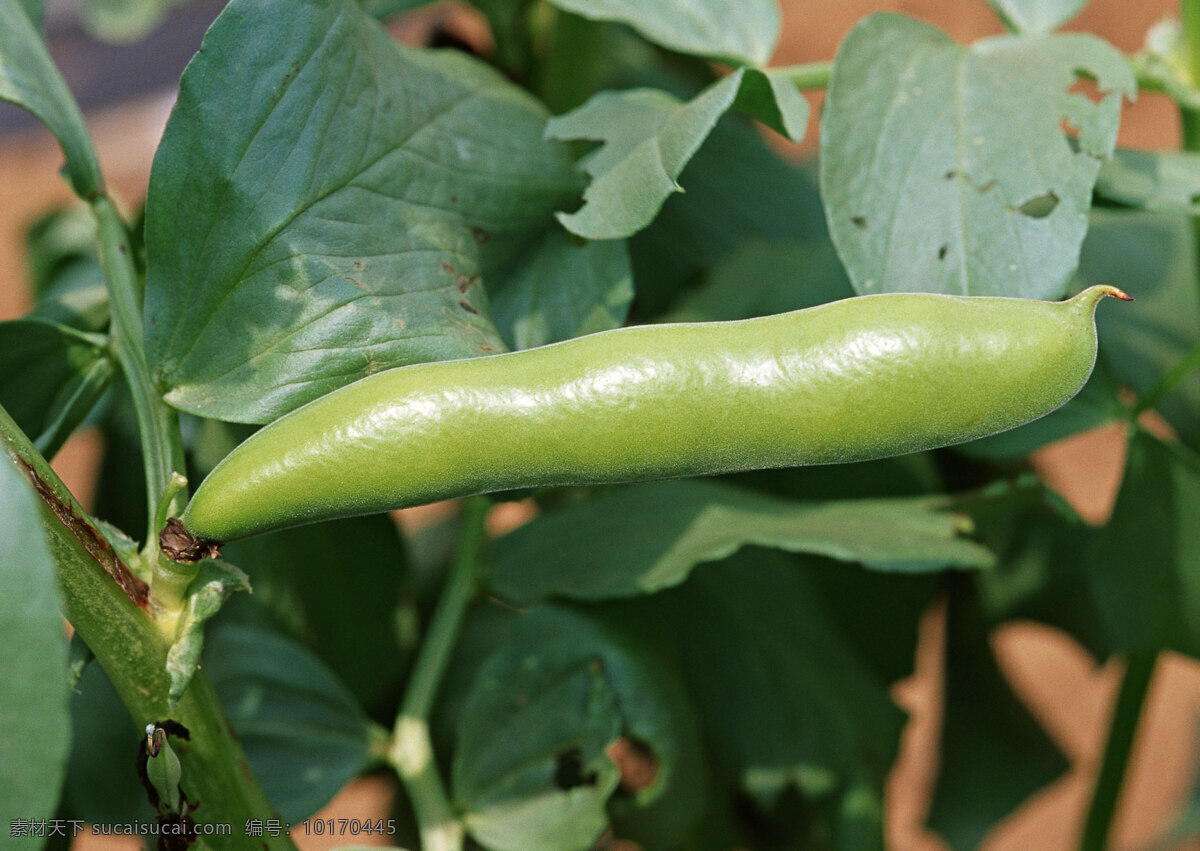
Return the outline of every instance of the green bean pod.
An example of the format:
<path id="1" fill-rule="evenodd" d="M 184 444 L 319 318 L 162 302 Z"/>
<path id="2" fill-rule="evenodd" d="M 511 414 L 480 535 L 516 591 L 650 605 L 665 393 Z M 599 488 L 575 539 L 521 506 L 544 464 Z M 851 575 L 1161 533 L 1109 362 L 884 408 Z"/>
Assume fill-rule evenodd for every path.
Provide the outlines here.
<path id="1" fill-rule="evenodd" d="M 371 376 L 315 400 L 260 430 L 225 458 L 201 484 L 180 519 L 186 531 L 203 540 L 226 541 L 297 525 L 513 488 L 648 480 L 781 467 L 861 461 L 956 444 L 1012 428 L 1056 410 L 1080 390 L 1092 371 L 1096 355 L 1095 306 L 1103 296 L 1128 297 L 1114 287 L 1096 286 L 1064 302 L 922 294 L 886 294 L 852 298 L 796 312 L 741 321 L 627 327 L 515 353 L 401 367 Z"/>

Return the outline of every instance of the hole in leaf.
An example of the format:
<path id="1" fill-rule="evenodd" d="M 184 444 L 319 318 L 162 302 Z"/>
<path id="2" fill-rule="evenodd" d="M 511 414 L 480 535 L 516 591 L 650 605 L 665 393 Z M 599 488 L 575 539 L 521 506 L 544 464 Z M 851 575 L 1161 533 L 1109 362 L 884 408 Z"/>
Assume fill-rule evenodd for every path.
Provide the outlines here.
<path id="1" fill-rule="evenodd" d="M 596 771 L 584 772 L 584 763 L 582 751 L 577 746 L 561 752 L 555 756 L 555 769 L 553 777 L 553 781 L 556 787 L 564 791 L 583 786 L 594 786 L 598 779 Z"/>
<path id="2" fill-rule="evenodd" d="M 620 787 L 624 792 L 634 795 L 650 787 L 658 776 L 659 762 L 651 747 L 643 741 L 627 736 L 622 736 L 605 747 L 605 754 L 617 766 L 620 776 Z"/>
<path id="3" fill-rule="evenodd" d="M 944 176 L 946 180 L 951 180 L 955 179 L 958 175 L 958 171 L 955 169 L 951 169 L 946 172 Z"/>
<path id="4" fill-rule="evenodd" d="M 1016 208 L 1019 213 L 1035 219 L 1042 219 L 1048 217 L 1056 208 L 1059 202 L 1059 198 L 1055 192 L 1051 191 L 1029 199 Z"/>
<path id="5" fill-rule="evenodd" d="M 1094 103 L 1100 103 L 1106 95 L 1099 87 L 1093 75 L 1085 69 L 1077 68 L 1073 72 L 1076 78 L 1074 83 L 1067 90 L 1069 94 L 1082 94 Z"/>
<path id="6" fill-rule="evenodd" d="M 946 244 L 944 244 L 938 249 L 937 256 L 939 260 L 944 260 L 948 254 L 949 246 Z"/>
<path id="7" fill-rule="evenodd" d="M 862 216 L 853 216 L 850 220 L 854 225 L 860 229 L 865 230 L 867 227 L 867 219 Z"/>
<path id="8" fill-rule="evenodd" d="M 1059 123 L 1060 130 L 1064 135 L 1070 139 L 1076 139 L 1079 137 L 1080 131 L 1078 127 L 1070 123 L 1070 121 L 1066 118 L 1062 118 Z"/>
<path id="9" fill-rule="evenodd" d="M 1191 195 L 1189 200 L 1191 204 L 1196 205 L 1200 205 L 1200 192 L 1196 192 Z"/>

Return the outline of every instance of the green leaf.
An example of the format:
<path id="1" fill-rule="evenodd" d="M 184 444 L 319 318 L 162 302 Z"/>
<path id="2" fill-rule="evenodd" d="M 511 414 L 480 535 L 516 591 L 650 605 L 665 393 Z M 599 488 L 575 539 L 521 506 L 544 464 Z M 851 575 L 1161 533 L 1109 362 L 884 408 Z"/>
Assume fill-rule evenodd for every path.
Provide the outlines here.
<path id="1" fill-rule="evenodd" d="M 35 222 L 26 230 L 25 248 L 36 300 L 31 316 L 63 324 L 84 332 L 102 332 L 107 328 L 109 321 L 108 293 L 96 254 L 96 224 L 89 207 L 81 202 L 49 213 Z"/>
<path id="2" fill-rule="evenodd" d="M 149 821 L 154 816 L 135 769 L 140 734 L 112 683 L 99 664 L 88 665 L 70 698 L 73 742 L 64 790 L 64 809 L 74 817 L 81 818 L 93 824 L 119 824 Z"/>
<path id="3" fill-rule="evenodd" d="M 624 324 L 633 295 L 633 283 L 627 247 L 624 241 L 579 241 L 557 228 L 552 228 L 518 263 L 492 298 L 494 319 L 506 343 L 513 349 L 525 349 L 617 327 Z"/>
<path id="4" fill-rule="evenodd" d="M 555 595 L 578 599 L 600 599 L 649 593 L 682 582 L 698 563 L 723 559 L 744 546 L 755 545 L 828 556 L 842 561 L 859 562 L 878 570 L 919 573 L 954 567 L 976 569 L 992 566 L 990 552 L 959 535 L 964 531 L 961 517 L 938 511 L 936 501 L 930 498 L 803 503 L 775 499 L 715 482 L 678 480 L 614 488 L 596 497 L 534 520 L 495 542 L 491 591 L 520 606 Z"/>
<path id="5" fill-rule="evenodd" d="M 167 655 L 166 665 L 170 680 L 169 699 L 172 706 L 178 701 L 189 684 L 200 661 L 204 643 L 204 624 L 216 614 L 229 596 L 239 590 L 251 591 L 248 579 L 239 568 L 219 560 L 209 560 L 201 563 L 197 574 L 187 588 L 183 610 L 179 616 L 176 635 Z"/>
<path id="6" fill-rule="evenodd" d="M 634 638 L 615 621 L 564 608 L 548 607 L 524 615 L 478 674 L 462 718 L 453 768 L 453 794 L 472 836 L 490 849 L 590 849 L 609 821 L 606 809 L 609 797 L 621 787 L 630 808 L 649 807 L 684 788 L 684 805 L 657 817 L 677 820 L 669 832 L 681 834 L 695 817 L 703 780 L 694 756 L 699 746 L 694 718 L 671 665 Z"/>
<path id="7" fill-rule="evenodd" d="M 1200 622 L 1195 615 L 1200 606 L 1200 573 L 1195 569 L 1200 551 L 1200 526 L 1194 521 L 1200 508 L 1200 457 L 1180 446 L 1163 443 L 1138 429 L 1131 435 L 1124 479 L 1109 524 L 1096 535 L 1086 553 L 1088 585 L 1102 618 L 1113 652 L 1167 649 L 1200 657 Z"/>
<path id="8" fill-rule="evenodd" d="M 1154 152 L 1121 149 L 1101 167 L 1095 188 L 1096 194 L 1103 199 L 1131 207 L 1151 211 L 1192 215 L 1200 214 L 1200 153 L 1184 151 Z"/>
<path id="9" fill-rule="evenodd" d="M 943 836 L 952 848 L 977 848 L 986 833 L 1000 820 L 1033 794 L 1060 776 L 1069 767 L 1066 758 L 1008 686 L 994 659 L 984 626 L 968 596 L 970 589 L 963 583 L 950 596 L 945 644 L 943 715 L 940 744 L 941 759 L 927 824 Z"/>
<path id="10" fill-rule="evenodd" d="M 31 112 L 46 126 L 59 142 L 66 157 L 66 172 L 73 191 L 81 198 L 88 199 L 103 191 L 103 181 L 98 162 L 82 114 L 54 64 L 38 31 L 32 22 L 30 12 L 37 13 L 42 4 L 9 0 L 0 0 L 0 100 L 8 101 Z"/>
<path id="11" fill-rule="evenodd" d="M 204 655 L 205 668 L 261 786 L 285 822 L 296 823 L 319 809 L 367 765 L 370 730 L 369 723 L 344 687 L 320 663 L 298 645 L 270 631 L 235 625 L 224 625 L 211 631 Z"/>
<path id="12" fill-rule="evenodd" d="M 19 4 L 23 7 L 31 22 L 37 27 L 41 27 L 44 14 L 44 0 L 19 0 Z"/>
<path id="13" fill-rule="evenodd" d="M 672 322 L 738 320 L 798 310 L 852 296 L 853 291 L 831 244 L 826 241 L 813 239 L 801 242 L 772 243 L 747 240 L 727 257 L 714 266 L 702 285 L 689 291 L 663 319 Z"/>
<path id="14" fill-rule="evenodd" d="M 47 541 L 37 497 L 30 485 L 6 454 L 0 453 L 0 643 L 7 649 L 0 656 L 0 763 L 9 782 L 0 783 L 0 810 L 7 818 L 50 818 L 55 812 L 70 750 L 70 721 L 66 678 L 67 642 L 64 634 L 55 563 Z"/>
<path id="15" fill-rule="evenodd" d="M 545 130 L 549 139 L 603 141 L 603 147 L 584 158 L 584 168 L 594 179 L 584 194 L 585 204 L 579 212 L 558 214 L 559 220 L 574 233 L 590 239 L 615 239 L 629 236 L 648 225 L 670 193 L 683 190 L 675 180 L 723 113 L 732 105 L 739 85 L 733 77 L 726 77 L 686 103 L 665 92 L 653 89 L 600 92 L 579 108 L 549 121 Z"/>
<path id="16" fill-rule="evenodd" d="M 71 637 L 68 650 L 68 662 L 67 681 L 70 688 L 74 689 L 78 684 L 80 679 L 90 663 L 95 660 L 94 654 L 78 633 L 74 633 Z"/>
<path id="17" fill-rule="evenodd" d="M 334 521 L 224 545 L 222 557 L 245 568 L 253 577 L 254 595 L 237 595 L 227 606 L 244 619 L 265 610 L 277 626 L 304 644 L 328 666 L 366 708 L 377 708 L 395 695 L 407 659 L 397 623 L 408 578 L 405 552 L 391 517 L 382 515 Z"/>
<path id="18" fill-rule="evenodd" d="M 975 536 L 997 554 L 996 568 L 976 576 L 982 614 L 992 625 L 1014 620 L 1032 620 L 1060 629 L 1084 646 L 1097 659 L 1105 659 L 1110 652 L 1095 602 L 1090 594 L 1079 592 L 1088 586 L 1087 566 L 1079 555 L 1085 551 L 1092 530 L 1084 524 L 1062 499 L 1031 476 L 1011 484 L 1003 483 L 974 498 L 964 500 L 960 508 L 969 512 L 975 524 Z"/>
<path id="19" fill-rule="evenodd" d="M 857 565 L 832 563 L 829 559 L 804 556 L 795 559 L 807 582 L 813 587 L 825 617 L 836 627 L 868 667 L 882 682 L 890 684 L 913 674 L 920 620 L 943 589 L 943 574 L 919 575 L 874 571 Z M 979 575 L 990 576 L 993 569 Z"/>
<path id="20" fill-rule="evenodd" d="M 40 294 L 33 310 L 27 318 L 40 319 L 70 327 L 83 332 L 102 333 L 107 330 L 110 318 L 108 293 L 99 264 L 91 259 L 78 259 L 66 263 L 55 271 L 54 276 L 46 290 Z"/>
<path id="21" fill-rule="evenodd" d="M 583 160 L 584 169 L 594 179 L 584 194 L 585 205 L 573 214 L 559 213 L 557 218 L 572 232 L 590 239 L 615 239 L 630 236 L 648 225 L 671 193 L 685 191 L 676 179 L 724 113 L 740 98 L 740 105 L 781 132 L 803 134 L 807 119 L 807 103 L 790 84 L 774 78 L 764 79 L 764 72 L 743 68 L 714 83 L 687 103 L 666 92 L 649 88 L 600 92 L 579 108 L 550 120 L 545 130 L 549 139 L 599 141 L 605 143 Z"/>
<path id="22" fill-rule="evenodd" d="M 362 0 L 362 4 L 367 12 L 376 18 L 383 19 L 399 13 L 408 11 L 433 2 L 435 0 Z"/>
<path id="23" fill-rule="evenodd" d="M 113 383 L 102 424 L 102 432 L 104 449 L 96 486 L 92 515 L 105 521 L 120 529 L 140 529 L 144 525 L 147 512 L 144 476 L 144 465 L 136 415 L 127 385 L 123 380 Z"/>
<path id="24" fill-rule="evenodd" d="M 172 405 L 235 422 L 264 422 L 366 374 L 407 363 L 474 356 L 504 348 L 487 314 L 483 286 L 551 222 L 551 212 L 577 193 L 577 180 L 561 146 L 541 140 L 545 113 L 535 101 L 487 67 L 463 54 L 402 48 L 351 0 L 234 0 L 216 21 L 182 79 L 180 96 L 156 155 L 147 204 L 147 341 Z"/>
<path id="25" fill-rule="evenodd" d="M 80 332 L 70 327 L 37 318 L 0 322 L 0 401 L 42 454 L 51 458 L 71 433 L 85 419 L 108 386 L 114 374 L 114 364 L 108 356 L 105 338 Z"/>
<path id="26" fill-rule="evenodd" d="M 1134 310 L 1100 310 L 1097 316 L 1101 357 L 1119 381 L 1140 395 L 1149 389 L 1200 342 L 1200 290 L 1193 224 L 1191 218 L 1159 214 L 1097 210 L 1084 249 L 1079 274 L 1080 287 L 1096 282 L 1115 282 L 1135 297 Z M 1200 372 L 1193 371 L 1154 407 L 1192 448 L 1200 448 Z"/>
<path id="27" fill-rule="evenodd" d="M 181 808 L 186 800 L 179 785 L 183 779 L 181 765 L 178 757 L 163 731 L 155 731 L 158 753 L 148 756 L 146 762 L 146 775 L 149 782 L 158 794 L 160 810 L 167 813 L 181 813 Z"/>
<path id="28" fill-rule="evenodd" d="M 792 81 L 786 77 L 770 70 L 759 70 L 746 69 L 734 106 L 740 110 L 764 123 L 776 132 L 793 142 L 802 141 L 806 133 L 810 108 L 807 100 Z"/>
<path id="29" fill-rule="evenodd" d="M 1060 28 L 1076 16 L 1087 4 L 1090 0 L 987 0 L 993 9 L 1012 30 L 1028 34 L 1044 34 Z"/>
<path id="30" fill-rule="evenodd" d="M 983 39 L 964 49 L 934 27 L 895 14 L 876 14 L 861 22 L 844 41 L 837 56 L 823 116 L 821 186 L 832 237 L 858 292 L 920 291 L 1056 299 L 1064 293 L 1085 235 L 1092 188 L 1103 159 L 1113 151 L 1123 94 L 1132 98 L 1136 87 L 1128 61 L 1110 45 L 1090 35 L 1004 36 Z M 1084 74 L 1094 77 L 1103 96 L 1098 103 L 1068 89 Z M 1062 131 L 1064 121 L 1078 131 L 1077 145 Z"/>
<path id="31" fill-rule="evenodd" d="M 777 806 L 787 790 L 795 790 L 806 808 L 858 802 L 831 838 L 799 837 L 790 847 L 882 848 L 881 787 L 896 754 L 903 717 L 890 698 L 885 684 L 871 672 L 823 610 L 816 592 L 790 557 L 767 550 L 745 550 L 721 563 L 702 567 L 681 587 L 636 602 L 645 617 L 654 619 L 671 639 L 697 707 L 709 746 L 719 763 L 762 810 Z M 854 832 L 874 838 L 865 844 L 844 836 L 853 826 Z"/>
<path id="32" fill-rule="evenodd" d="M 739 115 L 727 114 L 716 126 L 678 179 L 688 191 L 670 196 L 653 222 L 629 242 L 637 284 L 637 301 L 642 314 L 656 315 L 684 282 L 738 250 L 743 242 L 827 241 L 824 217 L 814 175 L 784 161 L 767 146 L 761 134 Z M 802 290 L 808 285 L 798 277 L 803 270 L 787 267 L 771 271 L 765 281 L 785 280 Z"/>
<path id="33" fill-rule="evenodd" d="M 779 36 L 780 16 L 776 0 L 742 0 L 733 11 L 725 0 L 669 0 L 662 2 L 647 3 L 642 0 L 550 0 L 555 6 L 593 20 L 613 21 L 628 24 L 650 41 L 676 51 L 725 61 L 734 64 L 764 65 L 770 57 Z"/>

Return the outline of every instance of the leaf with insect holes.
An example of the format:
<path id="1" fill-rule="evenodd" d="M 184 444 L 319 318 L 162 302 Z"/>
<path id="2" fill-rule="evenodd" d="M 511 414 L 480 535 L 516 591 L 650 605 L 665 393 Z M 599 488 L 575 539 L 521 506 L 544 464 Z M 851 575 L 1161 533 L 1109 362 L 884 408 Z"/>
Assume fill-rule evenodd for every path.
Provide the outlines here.
<path id="1" fill-rule="evenodd" d="M 591 240 L 626 238 L 649 225 L 671 193 L 685 191 L 676 180 L 723 115 L 735 106 L 796 142 L 804 136 L 808 115 L 808 103 L 789 81 L 768 71 L 742 68 L 712 84 L 686 103 L 665 91 L 649 88 L 599 92 L 579 108 L 548 121 L 545 134 L 552 139 L 601 141 L 603 145 L 582 159 L 582 166 L 593 179 L 584 195 L 585 205 L 575 212 L 557 214 L 566 229 Z"/>
<path id="2" fill-rule="evenodd" d="M 1114 149 L 1122 96 L 1134 97 L 1136 83 L 1128 61 L 1108 43 L 1087 34 L 992 37 L 963 48 L 932 26 L 896 14 L 876 14 L 861 22 L 844 41 L 836 59 L 823 120 L 820 183 L 832 238 L 859 294 L 913 291 L 1055 299 L 1064 294 L 1087 229 L 1092 190 L 1102 163 Z M 1096 79 L 1098 101 L 1072 89 L 1083 74 Z"/>

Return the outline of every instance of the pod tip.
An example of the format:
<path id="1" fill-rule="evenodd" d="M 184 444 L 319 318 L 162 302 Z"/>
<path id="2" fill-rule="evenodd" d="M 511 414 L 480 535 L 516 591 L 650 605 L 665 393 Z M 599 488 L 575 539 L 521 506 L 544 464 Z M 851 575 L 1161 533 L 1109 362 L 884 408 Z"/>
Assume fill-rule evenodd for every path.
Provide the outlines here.
<path id="1" fill-rule="evenodd" d="M 1100 285 L 1103 290 L 1103 295 L 1114 297 L 1124 301 L 1134 301 L 1134 298 L 1115 286 L 1109 285 Z"/>

